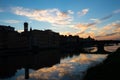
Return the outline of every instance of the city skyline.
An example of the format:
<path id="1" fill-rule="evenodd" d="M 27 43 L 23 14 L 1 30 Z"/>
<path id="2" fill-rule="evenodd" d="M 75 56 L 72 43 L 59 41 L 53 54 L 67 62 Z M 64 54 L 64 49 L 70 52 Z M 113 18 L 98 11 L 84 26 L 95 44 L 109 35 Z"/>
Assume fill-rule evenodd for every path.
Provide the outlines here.
<path id="1" fill-rule="evenodd" d="M 44 30 L 45 29 L 50 29 L 61 34 L 66 35 L 78 35 L 81 37 L 85 38 L 89 36 L 99 40 L 104 39 L 112 39 L 114 40 L 119 39 L 120 41 L 120 15 L 120 1 L 118 0 L 115 1 L 111 0 L 99 0 L 101 1 L 95 0 L 90 1 L 86 0 L 75 0 L 77 1 L 69 0 L 62 1 L 60 0 L 37 0 L 33 2 L 32 0 L 20 0 L 22 1 L 15 0 L 9 1 L 11 0 L 0 0 L 0 25 L 9 25 L 13 27 L 18 31 L 22 31 L 23 29 L 23 24 L 24 22 L 28 22 L 29 23 L 29 27 L 31 27 L 34 29 Z"/>

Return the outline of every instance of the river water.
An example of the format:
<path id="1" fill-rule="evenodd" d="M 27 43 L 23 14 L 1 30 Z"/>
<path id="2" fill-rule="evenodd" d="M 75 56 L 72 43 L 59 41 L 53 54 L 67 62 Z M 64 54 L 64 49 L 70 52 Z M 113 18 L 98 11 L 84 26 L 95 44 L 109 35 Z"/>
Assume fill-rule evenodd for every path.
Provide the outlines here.
<path id="1" fill-rule="evenodd" d="M 102 63 L 102 62 L 105 58 L 106 60 L 107 54 L 89 54 L 81 53 L 77 55 L 68 56 L 60 58 L 60 62 L 59 60 L 56 64 L 52 64 L 54 65 L 48 67 L 46 66 L 39 68 L 35 69 L 31 69 L 30 67 L 29 71 L 29 79 L 27 80 L 82 80 L 82 78 L 83 78 L 85 74 L 87 69 L 100 63 Z M 22 69 L 17 69 L 16 74 L 15 72 L 14 76 L 7 78 L 1 80 L 25 80 L 24 73 L 25 75 L 24 70 L 25 72 L 24 68 L 20 68 Z M 110 51 L 114 51 L 119 47 L 120 47 L 120 46 L 108 46 L 104 48 L 106 49 L 104 50 Z M 54 63 L 54 60 L 50 59 L 49 58 L 49 62 L 53 61 Z M 96 49 L 95 47 L 94 52 Z M 38 58 L 40 58 L 39 56 Z"/>

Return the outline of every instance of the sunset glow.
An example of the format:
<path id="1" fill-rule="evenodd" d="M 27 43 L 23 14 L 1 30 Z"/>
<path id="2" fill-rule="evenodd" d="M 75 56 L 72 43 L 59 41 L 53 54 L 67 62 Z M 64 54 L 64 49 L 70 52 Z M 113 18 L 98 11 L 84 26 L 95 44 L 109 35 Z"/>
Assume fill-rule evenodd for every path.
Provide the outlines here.
<path id="1" fill-rule="evenodd" d="M 80 80 L 82 79 L 84 74 L 85 74 L 85 72 L 88 68 L 90 66 L 95 66 L 97 63 L 101 63 L 106 57 L 108 55 L 95 55 L 93 56 L 92 54 L 88 55 L 84 54 L 80 54 L 79 56 L 75 56 L 72 58 L 67 59 L 63 59 L 61 62 L 61 64 L 53 65 L 55 66 L 43 68 L 36 71 L 30 73 L 30 80 L 39 80 L 37 79 L 46 80 Z M 18 77 L 17 76 L 17 80 L 25 80 L 23 75 Z M 94 62 L 94 65 L 93 64 Z"/>
<path id="2" fill-rule="evenodd" d="M 18 31 L 23 31 L 23 24 L 24 22 L 28 22 L 29 23 L 29 27 L 32 27 L 33 29 L 37 29 L 41 30 L 50 29 L 53 31 L 58 32 L 63 35 L 77 35 L 81 37 L 85 38 L 89 36 L 98 40 L 104 40 L 102 39 L 109 40 L 120 40 L 120 0 L 114 0 L 116 1 L 110 0 L 67 0 L 64 1 L 60 0 L 34 0 L 36 1 L 30 0 L 19 0 L 21 1 L 15 0 L 0 0 L 0 25 L 9 25 L 13 27 Z"/>

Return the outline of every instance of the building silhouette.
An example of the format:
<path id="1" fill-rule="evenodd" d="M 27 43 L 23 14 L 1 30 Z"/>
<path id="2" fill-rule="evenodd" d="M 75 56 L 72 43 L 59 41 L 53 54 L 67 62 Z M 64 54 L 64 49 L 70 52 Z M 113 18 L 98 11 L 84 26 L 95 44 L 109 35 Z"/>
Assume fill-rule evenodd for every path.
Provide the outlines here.
<path id="1" fill-rule="evenodd" d="M 11 50 L 11 49 L 15 50 L 19 49 L 26 50 L 36 49 L 37 47 L 37 49 L 42 48 L 40 49 L 49 48 L 57 48 L 62 46 L 62 47 L 66 46 L 70 46 L 72 47 L 74 46 L 72 45 L 77 46 L 84 41 L 89 41 L 93 40 L 94 41 L 94 39 L 93 39 L 89 36 L 90 37 L 83 39 L 85 38 L 80 38 L 79 36 L 75 36 L 69 35 L 70 36 L 59 35 L 59 33 L 54 32 L 51 30 L 36 30 L 35 28 L 33 31 L 31 27 L 29 31 L 29 27 L 27 22 L 26 21 L 23 25 L 24 27 L 24 31 L 20 33 L 14 30 L 14 27 L 6 26 L 0 26 L 0 49 L 3 50 L 9 50 L 7 49 Z"/>
<path id="2" fill-rule="evenodd" d="M 26 21 L 24 24 L 24 32 L 27 32 L 28 30 L 28 23 Z"/>
<path id="3" fill-rule="evenodd" d="M 25 49 L 31 49 L 33 47 L 43 48 L 58 47 L 59 45 L 59 33 L 54 32 L 50 30 L 43 30 L 45 31 L 39 30 L 32 30 L 32 29 L 31 27 L 29 32 L 28 28 L 28 24 L 26 21 L 24 24 L 24 31 L 20 33 L 19 33 L 16 31 L 15 31 L 13 27 L 7 26 L 0 26 L 0 49 L 16 49 L 20 48 Z"/>

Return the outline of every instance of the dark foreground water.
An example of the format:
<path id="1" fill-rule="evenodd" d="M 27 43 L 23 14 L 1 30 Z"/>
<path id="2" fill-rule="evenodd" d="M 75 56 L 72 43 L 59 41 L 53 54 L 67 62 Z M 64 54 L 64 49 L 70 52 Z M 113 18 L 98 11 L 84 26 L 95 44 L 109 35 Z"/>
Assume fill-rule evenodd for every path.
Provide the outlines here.
<path id="1" fill-rule="evenodd" d="M 47 56 L 43 54 L 46 54 L 46 52 L 41 53 L 40 55 L 38 54 L 30 56 L 20 56 L 2 57 L 3 59 L 1 59 L 1 60 L 5 60 L 4 63 L 4 65 L 5 66 L 1 67 L 3 65 L 1 61 L 1 66 L 0 64 L 1 69 L 5 69 L 7 78 L 5 75 L 1 75 L 1 71 L 0 69 L 0 74 L 1 80 L 24 80 L 25 78 L 25 68 L 29 68 L 29 79 L 27 80 L 82 80 L 82 79 L 85 74 L 87 69 L 100 63 L 106 58 L 107 54 L 89 54 L 81 53 L 76 55 L 72 54 L 72 55 L 70 54 L 66 56 L 67 55 L 63 55 L 61 56 L 62 53 L 56 54 L 57 51 L 51 51 L 47 51 L 47 53 L 49 52 L 49 54 Z M 110 51 L 115 51 L 119 46 L 112 46 L 108 47 L 105 47 L 105 50 Z M 96 49 L 92 50 L 95 51 Z M 64 54 L 66 54 L 65 52 Z M 3 58 L 7 58 L 5 59 Z M 15 60 L 17 61 L 14 61 Z M 5 62 L 6 61 L 6 64 Z M 5 67 L 6 66 L 8 67 Z M 15 68 L 17 69 L 14 69 Z"/>

